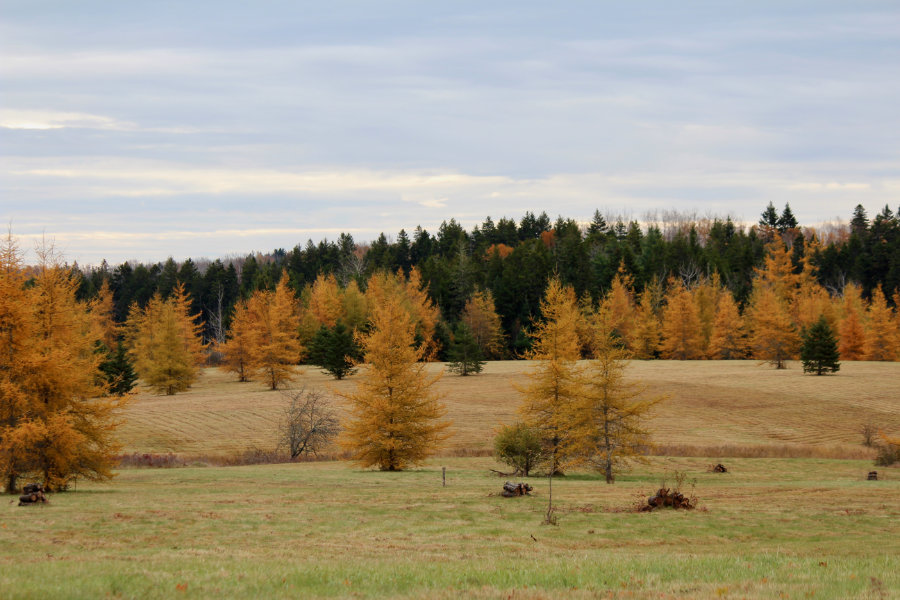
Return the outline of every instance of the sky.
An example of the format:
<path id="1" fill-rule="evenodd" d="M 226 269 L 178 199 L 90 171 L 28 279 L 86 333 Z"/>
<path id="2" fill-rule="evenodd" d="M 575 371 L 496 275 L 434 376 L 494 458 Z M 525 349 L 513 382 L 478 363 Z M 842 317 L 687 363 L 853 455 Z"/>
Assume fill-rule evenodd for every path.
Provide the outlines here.
<path id="1" fill-rule="evenodd" d="M 261 1 L 0 1 L 0 216 L 26 251 L 42 238 L 52 240 L 69 261 L 90 264 L 229 256 L 296 246 L 349 232 L 358 243 L 421 226 L 432 232 L 452 217 L 469 229 L 489 216 L 519 218 L 527 211 L 588 221 L 595 211 L 640 220 L 653 211 L 675 210 L 755 222 L 770 201 L 780 210 L 787 202 L 802 225 L 849 217 L 858 203 L 872 214 L 900 202 L 900 2 L 831 1 L 581 2 Z"/>

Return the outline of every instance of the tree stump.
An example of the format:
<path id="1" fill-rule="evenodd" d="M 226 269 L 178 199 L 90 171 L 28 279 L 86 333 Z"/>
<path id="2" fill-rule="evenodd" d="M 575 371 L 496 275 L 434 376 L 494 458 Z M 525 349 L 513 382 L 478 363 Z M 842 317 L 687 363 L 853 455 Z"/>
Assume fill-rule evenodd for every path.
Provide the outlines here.
<path id="1" fill-rule="evenodd" d="M 877 471 L 870 471 L 867 476 L 867 480 L 878 480 L 878 475 Z"/>

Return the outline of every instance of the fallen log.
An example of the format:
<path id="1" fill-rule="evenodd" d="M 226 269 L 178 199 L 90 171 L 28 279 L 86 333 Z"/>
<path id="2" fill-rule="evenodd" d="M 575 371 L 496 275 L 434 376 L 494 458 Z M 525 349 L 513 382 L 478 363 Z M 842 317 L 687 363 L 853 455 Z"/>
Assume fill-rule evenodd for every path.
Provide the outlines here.
<path id="1" fill-rule="evenodd" d="M 508 481 L 504 483 L 501 495 L 504 497 L 515 497 L 529 494 L 534 489 L 526 483 L 513 483 Z"/>

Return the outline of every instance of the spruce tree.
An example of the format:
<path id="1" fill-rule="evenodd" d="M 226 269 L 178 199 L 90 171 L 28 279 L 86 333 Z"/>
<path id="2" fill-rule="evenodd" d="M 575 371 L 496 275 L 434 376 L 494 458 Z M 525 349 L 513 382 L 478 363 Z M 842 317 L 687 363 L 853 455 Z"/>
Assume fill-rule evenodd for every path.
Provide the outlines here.
<path id="1" fill-rule="evenodd" d="M 312 341 L 310 349 L 310 362 L 319 366 L 339 380 L 356 372 L 355 365 L 360 356 L 360 349 L 354 338 L 354 333 L 345 326 L 342 321 L 338 321 L 333 328 L 322 326 Z"/>
<path id="2" fill-rule="evenodd" d="M 133 389 L 138 378 L 123 342 L 118 341 L 115 349 L 105 352 L 105 360 L 100 364 L 99 369 L 103 374 L 107 384 L 108 391 L 117 396 L 123 396 Z"/>
<path id="3" fill-rule="evenodd" d="M 801 351 L 801 358 L 804 372 L 814 372 L 817 376 L 829 371 L 836 372 L 840 369 L 838 346 L 834 333 L 823 314 L 815 325 L 806 330 Z"/>
<path id="4" fill-rule="evenodd" d="M 481 372 L 485 363 L 478 343 L 468 326 L 464 323 L 459 323 L 454 329 L 453 338 L 448 351 L 449 370 L 462 376 L 466 376 L 473 373 L 477 374 Z"/>

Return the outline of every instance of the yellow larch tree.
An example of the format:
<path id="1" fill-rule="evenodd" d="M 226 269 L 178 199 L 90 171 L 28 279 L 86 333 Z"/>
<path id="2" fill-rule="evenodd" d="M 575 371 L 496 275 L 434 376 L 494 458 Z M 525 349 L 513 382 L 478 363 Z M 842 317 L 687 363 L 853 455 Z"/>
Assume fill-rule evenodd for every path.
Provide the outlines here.
<path id="1" fill-rule="evenodd" d="M 624 264 L 621 264 L 617 273 L 614 277 L 608 292 L 601 302 L 600 307 L 605 314 L 607 326 L 611 331 L 613 336 L 619 339 L 626 348 L 632 349 L 632 341 L 633 318 L 635 310 L 632 285 L 633 279 L 625 270 Z"/>
<path id="2" fill-rule="evenodd" d="M 427 284 L 423 283 L 418 268 L 412 268 L 408 280 L 403 276 L 402 271 L 396 273 L 384 272 L 376 272 L 369 278 L 365 295 L 370 309 L 375 306 L 384 304 L 390 298 L 397 298 L 410 317 L 414 325 L 417 342 L 423 349 L 423 356 L 426 361 L 433 360 L 438 350 L 437 342 L 434 338 L 435 330 L 440 317 L 439 310 L 428 296 Z"/>
<path id="3" fill-rule="evenodd" d="M 733 360 L 746 358 L 749 352 L 749 342 L 743 318 L 739 312 L 738 306 L 731 293 L 727 292 L 720 294 L 717 306 L 707 356 L 711 359 Z"/>
<path id="4" fill-rule="evenodd" d="M 462 315 L 462 320 L 468 327 L 485 358 L 495 359 L 501 357 L 504 345 L 502 328 L 499 316 L 496 312 L 493 294 L 488 290 L 476 289 L 466 302 Z"/>
<path id="5" fill-rule="evenodd" d="M 771 364 L 780 369 L 786 368 L 786 361 L 796 356 L 800 345 L 800 337 L 792 321 L 786 301 L 781 298 L 773 287 L 762 285 L 757 281 L 754 285 L 747 316 L 752 332 L 750 342 L 754 358 Z"/>
<path id="6" fill-rule="evenodd" d="M 571 286 L 563 286 L 557 277 L 553 277 L 549 281 L 540 305 L 542 318 L 531 333 L 533 345 L 526 357 L 536 364 L 526 376 L 526 382 L 515 386 L 524 398 L 519 410 L 525 424 L 540 431 L 549 458 L 551 474 L 559 470 L 572 456 L 572 426 L 575 408 L 583 388 L 582 369 L 576 364 L 580 357 L 580 346 L 578 338 L 578 323 L 581 317 L 574 290 Z"/>
<path id="7" fill-rule="evenodd" d="M 663 358 L 679 360 L 694 360 L 703 357 L 701 324 L 697 308 L 691 293 L 681 281 L 670 280 L 667 296 L 667 302 L 662 314 L 662 342 L 660 346 Z"/>
<path id="8" fill-rule="evenodd" d="M 342 320 L 344 316 L 344 308 L 341 296 L 341 291 L 333 274 L 324 275 L 320 273 L 312 285 L 307 311 L 311 313 L 319 325 L 323 325 L 327 327 L 334 327 L 338 320 Z"/>
<path id="9" fill-rule="evenodd" d="M 195 367 L 200 367 L 205 363 L 208 344 L 203 341 L 204 324 L 201 319 L 201 313 L 192 313 L 192 300 L 183 283 L 179 282 L 175 287 L 169 300 L 173 308 L 180 333 L 186 352 Z"/>
<path id="10" fill-rule="evenodd" d="M 99 398 L 105 392 L 96 375 L 101 358 L 94 350 L 99 338 L 97 326 L 86 304 L 76 299 L 77 282 L 69 269 L 63 266 L 51 248 L 43 247 L 38 252 L 40 263 L 27 287 L 23 288 L 24 274 L 17 248 L 10 234 L 0 254 L 0 335 L 7 344 L 0 353 L 0 401 L 0 465 L 7 492 L 15 492 L 19 476 L 38 476 L 50 490 L 65 489 L 76 476 L 99 480 L 111 477 L 118 445 L 113 436 L 117 421 L 114 413 L 125 401 L 120 398 Z"/>
<path id="11" fill-rule="evenodd" d="M 855 284 L 849 284 L 844 287 L 841 305 L 841 320 L 838 328 L 839 336 L 839 351 L 841 360 L 854 361 L 866 359 L 866 335 L 864 319 L 866 306 L 861 294 L 861 288 Z"/>
<path id="12" fill-rule="evenodd" d="M 234 373 L 240 382 L 250 381 L 256 373 L 257 368 L 252 361 L 253 348 L 257 345 L 257 338 L 258 330 L 245 300 L 239 300 L 235 305 L 230 328 L 223 349 L 224 358 L 222 367 L 228 372 Z"/>
<path id="13" fill-rule="evenodd" d="M 285 269 L 273 291 L 257 290 L 248 301 L 248 311 L 255 329 L 255 333 L 252 338 L 253 344 L 250 351 L 250 362 L 263 376 L 270 389 L 274 390 L 291 380 L 295 373 L 295 367 L 303 357 L 304 348 L 300 341 L 298 331 L 299 320 L 297 299 L 288 283 L 288 275 Z"/>
<path id="14" fill-rule="evenodd" d="M 156 292 L 142 309 L 136 303 L 131 306 L 126 324 L 129 348 L 138 374 L 143 381 L 158 393 L 169 395 L 188 389 L 198 376 L 198 371 L 195 358 L 189 350 L 189 345 L 183 337 L 184 327 L 177 316 L 173 300 L 165 301 Z"/>
<path id="15" fill-rule="evenodd" d="M 639 359 L 648 359 L 655 358 L 659 350 L 662 336 L 661 325 L 654 304 L 655 291 L 648 286 L 640 295 L 639 301 L 635 310 L 634 323 L 632 334 L 632 358 Z"/>
<path id="16" fill-rule="evenodd" d="M 352 330 L 359 330 L 365 325 L 368 319 L 368 304 L 364 293 L 360 290 L 356 280 L 351 280 L 343 290 L 341 298 L 344 316 L 344 322 L 347 327 Z"/>
<path id="17" fill-rule="evenodd" d="M 93 318 L 100 335 L 100 340 L 107 350 L 114 350 L 118 342 L 119 336 L 121 332 L 121 326 L 115 321 L 115 307 L 113 294 L 109 286 L 108 280 L 104 279 L 96 297 L 89 305 L 90 313 Z"/>
<path id="18" fill-rule="evenodd" d="M 880 285 L 872 292 L 872 298 L 869 306 L 868 327 L 866 335 L 866 348 L 865 359 L 873 361 L 893 361 L 900 360 L 900 336 L 895 322 L 896 318 L 892 310 L 888 305 Z"/>
<path id="19" fill-rule="evenodd" d="M 358 336 L 366 366 L 354 392 L 342 394 L 349 404 L 349 419 L 345 422 L 340 444 L 350 452 L 352 460 L 363 467 L 375 466 L 384 471 L 397 471 L 419 464 L 432 455 L 448 437 L 449 422 L 442 419 L 447 411 L 432 387 L 441 375 L 428 375 L 424 362 L 425 347 L 415 345 L 416 325 L 399 294 L 380 295 L 371 306 L 370 333 Z"/>
<path id="20" fill-rule="evenodd" d="M 703 356 L 707 354 L 712 334 L 719 297 L 727 291 L 723 290 L 718 273 L 714 273 L 711 277 L 704 277 L 696 286 L 691 289 L 691 295 L 696 308 L 700 326 L 700 351 Z"/>
<path id="21" fill-rule="evenodd" d="M 665 398 L 661 397 L 646 398 L 641 387 L 625 380 L 624 373 L 626 366 L 627 351 L 618 346 L 602 332 L 598 332 L 597 351 L 594 358 L 589 362 L 584 385 L 575 407 L 571 451 L 578 461 L 604 473 L 607 484 L 614 483 L 616 474 L 622 470 L 633 460 L 642 460 L 643 453 L 650 444 L 650 434 L 647 423 L 651 409 Z"/>

